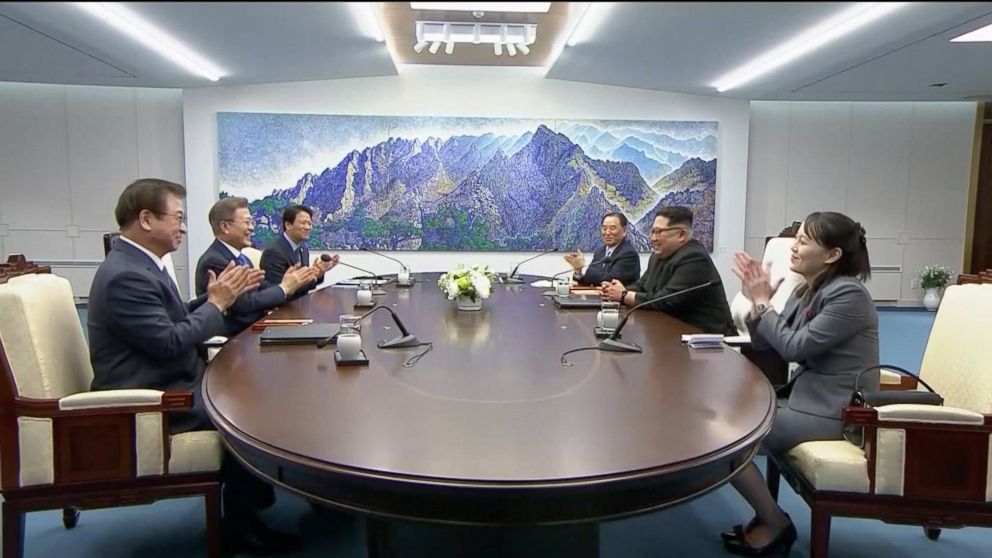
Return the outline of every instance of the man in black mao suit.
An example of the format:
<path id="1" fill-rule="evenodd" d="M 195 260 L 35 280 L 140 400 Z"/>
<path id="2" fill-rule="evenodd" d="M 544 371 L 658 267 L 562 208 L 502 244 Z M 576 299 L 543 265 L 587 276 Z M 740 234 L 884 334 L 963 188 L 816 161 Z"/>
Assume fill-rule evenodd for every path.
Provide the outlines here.
<path id="1" fill-rule="evenodd" d="M 583 274 L 582 269 L 585 265 L 584 257 L 577 250 L 568 254 L 564 258 L 574 269 L 573 277 L 577 283 L 599 285 L 603 282 L 609 282 L 615 279 L 625 284 L 635 282 L 640 275 L 640 258 L 636 250 L 626 237 L 628 222 L 626 216 L 619 212 L 612 212 L 604 216 L 601 222 L 601 233 L 604 245 L 595 251 L 589 266 Z"/>
<path id="2" fill-rule="evenodd" d="M 707 333 L 736 335 L 736 328 L 733 324 L 721 278 L 705 248 L 697 241 L 691 238 L 692 212 L 687 208 L 679 206 L 670 206 L 662 209 L 656 214 L 651 231 L 651 239 L 653 252 L 646 271 L 639 280 L 628 286 L 617 280 L 601 284 L 604 298 L 620 302 L 629 307 L 684 289 L 712 281 L 710 286 L 647 305 L 646 308 L 663 311 Z"/>
<path id="3" fill-rule="evenodd" d="M 121 237 L 97 271 L 91 287 L 88 314 L 90 356 L 94 374 L 91 389 L 144 388 L 193 392 L 193 410 L 169 414 L 171 433 L 214 429 L 203 407 L 200 388 L 205 367 L 201 343 L 224 330 L 223 313 L 245 292 L 256 289 L 262 278 L 261 272 L 232 264 L 218 275 L 208 272 L 206 293 L 187 305 L 162 263 L 162 257 L 178 248 L 185 232 L 183 205 L 186 190 L 180 185 L 158 179 L 140 179 L 129 185 L 120 196 L 115 212 L 116 219 L 121 228 Z M 270 504 L 274 497 L 271 487 L 251 474 L 226 454 L 222 468 L 224 524 L 223 541 L 229 551 L 260 554 L 282 550 L 295 545 L 295 538 L 267 529 L 254 512 Z"/>
<path id="4" fill-rule="evenodd" d="M 300 204 L 285 208 L 282 215 L 282 233 L 266 247 L 261 256 L 260 267 L 265 273 L 265 280 L 273 284 L 278 283 L 286 271 L 294 265 L 306 266 L 310 259 L 306 243 L 311 233 L 313 210 Z M 290 299 L 299 298 L 315 288 L 323 279 L 325 273 L 337 265 L 339 255 L 334 255 L 329 263 L 316 258 L 312 264 L 318 274 L 315 280 L 299 289 Z"/>
<path id="5" fill-rule="evenodd" d="M 218 274 L 232 262 L 249 268 L 253 267 L 251 261 L 242 253 L 242 249 L 251 245 L 251 237 L 254 227 L 246 199 L 239 197 L 227 197 L 216 202 L 207 215 L 216 239 L 199 259 L 195 272 L 195 288 L 198 295 L 204 294 L 207 290 L 209 270 Z M 313 282 L 318 274 L 315 268 L 297 265 L 288 268 L 277 284 L 263 280 L 259 289 L 243 293 L 226 313 L 224 336 L 233 336 L 265 316 L 267 311 L 287 301 L 288 297 L 304 286 Z"/>

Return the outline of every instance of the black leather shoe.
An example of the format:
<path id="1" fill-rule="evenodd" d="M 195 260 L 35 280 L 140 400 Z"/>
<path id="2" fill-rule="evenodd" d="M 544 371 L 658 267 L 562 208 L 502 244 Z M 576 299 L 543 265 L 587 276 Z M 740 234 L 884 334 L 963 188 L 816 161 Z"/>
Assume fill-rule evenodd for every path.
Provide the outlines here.
<path id="1" fill-rule="evenodd" d="M 739 524 L 733 526 L 732 529 L 721 532 L 721 538 L 725 541 L 729 541 L 741 538 L 743 537 L 755 527 L 757 523 L 757 517 L 754 517 L 749 521 L 747 525 Z"/>
<path id="2" fill-rule="evenodd" d="M 775 555 L 780 555 L 784 556 L 788 555 L 797 538 L 797 532 L 793 523 L 790 518 L 787 526 L 766 545 L 761 547 L 754 547 L 749 544 L 744 536 L 724 541 L 724 547 L 731 553 L 744 556 L 759 557 Z"/>
<path id="3" fill-rule="evenodd" d="M 225 554 L 244 554 L 254 556 L 267 556 L 273 554 L 287 552 L 298 549 L 301 545 L 298 537 L 273 530 L 266 526 L 259 520 L 253 516 L 249 519 L 243 519 L 239 521 L 225 521 L 222 532 L 222 546 Z"/>

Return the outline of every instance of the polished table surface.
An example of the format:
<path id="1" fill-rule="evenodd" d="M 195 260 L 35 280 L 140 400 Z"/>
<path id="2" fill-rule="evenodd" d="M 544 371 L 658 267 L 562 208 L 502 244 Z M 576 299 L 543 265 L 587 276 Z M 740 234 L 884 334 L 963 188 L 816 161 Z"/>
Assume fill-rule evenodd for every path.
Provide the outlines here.
<path id="1" fill-rule="evenodd" d="M 398 335 L 388 312 L 379 311 L 362 321 L 363 347 L 371 363 L 366 366 L 335 366 L 332 345 L 322 349 L 307 345 L 259 347 L 259 332 L 248 330 L 230 340 L 209 366 L 203 386 L 206 407 L 231 450 L 256 472 L 311 499 L 376 515 L 468 524 L 546 524 L 591 521 L 643 512 L 686 500 L 722 484 L 750 458 L 771 424 L 775 403 L 772 387 L 756 367 L 731 348 L 693 352 L 680 343 L 680 335 L 696 330 L 660 312 L 637 311 L 623 330 L 623 339 L 642 345 L 643 354 L 586 351 L 569 354 L 570 367 L 559 361 L 564 350 L 595 345 L 595 310 L 557 310 L 537 287 L 498 284 L 480 312 L 459 311 L 436 287 L 437 274 L 424 274 L 410 289 L 388 285 L 376 301 L 393 309 L 418 339 L 434 345 L 413 367 L 402 364 L 425 348 L 378 349 L 375 341 Z M 280 308 L 271 318 L 311 317 L 320 322 L 337 322 L 340 314 L 364 312 L 353 308 L 355 290 L 332 286 Z"/>

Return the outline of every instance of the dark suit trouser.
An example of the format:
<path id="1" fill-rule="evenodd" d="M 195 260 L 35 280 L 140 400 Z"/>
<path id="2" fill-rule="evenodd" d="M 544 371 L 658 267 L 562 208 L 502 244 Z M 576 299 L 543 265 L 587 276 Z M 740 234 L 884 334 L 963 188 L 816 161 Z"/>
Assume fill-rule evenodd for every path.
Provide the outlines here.
<path id="1" fill-rule="evenodd" d="M 225 450 L 222 458 L 221 471 L 223 514 L 226 520 L 237 523 L 250 519 L 256 512 L 272 505 L 275 499 L 273 487 L 263 480 L 253 474 L 232 455 Z M 192 412 L 185 412 L 181 426 L 172 425 L 172 434 L 193 430 L 216 430 L 204 412 Z"/>

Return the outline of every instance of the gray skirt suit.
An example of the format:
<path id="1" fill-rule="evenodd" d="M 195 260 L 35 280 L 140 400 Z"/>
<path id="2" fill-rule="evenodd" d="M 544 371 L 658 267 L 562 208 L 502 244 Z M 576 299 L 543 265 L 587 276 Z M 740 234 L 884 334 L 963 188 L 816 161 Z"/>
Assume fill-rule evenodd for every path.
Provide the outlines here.
<path id="1" fill-rule="evenodd" d="M 779 400 L 777 412 L 771 431 L 762 444 L 765 453 L 782 457 L 797 444 L 808 441 L 839 439 L 843 438 L 842 409 L 850 401 L 856 376 L 865 369 L 879 364 L 878 337 L 878 317 L 870 295 L 862 283 L 854 277 L 840 276 L 831 279 L 807 300 L 797 296 L 802 286 L 789 298 L 781 314 L 771 310 L 747 323 L 755 349 L 773 348 L 784 360 L 800 365 L 793 374 L 793 386 L 788 398 Z M 878 390 L 880 373 L 876 370 L 862 376 L 861 386 L 864 391 Z"/>

